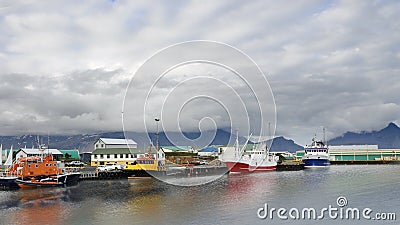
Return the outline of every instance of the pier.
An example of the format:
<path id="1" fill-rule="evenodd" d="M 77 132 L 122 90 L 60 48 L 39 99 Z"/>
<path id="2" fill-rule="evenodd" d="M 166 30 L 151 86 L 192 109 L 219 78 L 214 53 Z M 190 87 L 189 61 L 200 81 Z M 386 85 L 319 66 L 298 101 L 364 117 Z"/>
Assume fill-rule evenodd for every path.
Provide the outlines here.
<path id="1" fill-rule="evenodd" d="M 176 168 L 172 168 L 168 169 L 166 174 L 167 176 L 184 177 L 203 176 L 207 176 L 223 174 L 228 173 L 228 170 L 226 166 L 187 166 L 189 167 Z"/>
<path id="2" fill-rule="evenodd" d="M 126 171 L 122 170 L 106 171 L 102 172 L 97 170 L 96 167 L 85 167 L 87 168 L 83 168 L 80 172 L 81 173 L 80 180 L 91 180 L 110 179 L 116 179 L 127 178 L 129 175 Z"/>

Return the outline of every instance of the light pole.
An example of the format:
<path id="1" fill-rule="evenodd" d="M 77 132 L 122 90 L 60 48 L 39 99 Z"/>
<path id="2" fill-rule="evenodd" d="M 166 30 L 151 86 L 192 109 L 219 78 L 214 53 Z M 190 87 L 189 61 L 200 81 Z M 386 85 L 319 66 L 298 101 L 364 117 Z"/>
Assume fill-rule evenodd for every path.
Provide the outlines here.
<path id="1" fill-rule="evenodd" d="M 155 118 L 157 128 L 156 131 L 156 152 L 158 152 L 159 144 L 158 146 L 159 131 L 159 123 L 160 119 L 159 118 Z"/>

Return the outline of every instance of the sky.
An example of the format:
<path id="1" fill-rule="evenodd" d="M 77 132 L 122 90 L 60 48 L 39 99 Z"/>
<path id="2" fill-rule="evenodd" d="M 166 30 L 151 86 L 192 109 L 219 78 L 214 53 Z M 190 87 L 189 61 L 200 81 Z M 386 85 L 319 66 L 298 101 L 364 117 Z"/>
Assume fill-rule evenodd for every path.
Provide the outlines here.
<path id="1" fill-rule="evenodd" d="M 0 135 L 14 135 L 38 133 L 63 134 L 93 133 L 122 130 L 122 111 L 125 118 L 130 118 L 127 128 L 137 131 L 155 131 L 153 117 L 162 117 L 162 130 L 184 130 L 193 131 L 229 127 L 247 132 L 263 118 L 262 128 L 271 122 L 276 130 L 275 135 L 293 139 L 300 144 L 308 144 L 314 135 L 322 137 L 322 127 L 326 128 L 327 139 L 342 135 L 346 131 L 366 131 L 379 130 L 391 122 L 400 123 L 400 12 L 400 1 L 311 1 L 131 1 L 34 1 L 2 0 L 0 4 Z M 183 65 L 172 70 L 156 82 L 155 76 L 140 72 L 146 63 L 158 68 L 151 59 L 168 47 L 193 40 L 207 40 L 233 47 L 246 55 L 258 66 L 264 77 L 249 70 L 243 70 L 244 80 L 227 68 L 205 63 Z M 202 52 L 209 57 L 216 55 L 242 68 L 247 68 L 229 55 L 198 45 L 186 54 Z M 123 108 L 125 93 L 129 93 L 129 108 Z M 179 59 L 183 56 L 175 52 L 172 58 Z M 249 90 L 245 80 L 252 84 Z M 149 91 L 152 84 L 155 91 Z M 160 111 L 163 104 L 167 107 Z"/>

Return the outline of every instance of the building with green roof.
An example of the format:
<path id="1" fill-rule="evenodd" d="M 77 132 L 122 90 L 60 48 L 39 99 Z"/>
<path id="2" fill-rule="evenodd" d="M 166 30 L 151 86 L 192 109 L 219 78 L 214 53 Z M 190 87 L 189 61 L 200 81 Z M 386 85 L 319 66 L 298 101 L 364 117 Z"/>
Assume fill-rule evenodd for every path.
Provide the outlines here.
<path id="1" fill-rule="evenodd" d="M 161 149 L 165 152 L 184 152 L 193 153 L 194 151 L 194 150 L 192 146 L 160 146 Z"/>
<path id="2" fill-rule="evenodd" d="M 69 161 L 80 160 L 80 158 L 79 151 L 75 149 L 76 150 L 58 150 L 64 155 L 62 156 L 64 160 Z"/>

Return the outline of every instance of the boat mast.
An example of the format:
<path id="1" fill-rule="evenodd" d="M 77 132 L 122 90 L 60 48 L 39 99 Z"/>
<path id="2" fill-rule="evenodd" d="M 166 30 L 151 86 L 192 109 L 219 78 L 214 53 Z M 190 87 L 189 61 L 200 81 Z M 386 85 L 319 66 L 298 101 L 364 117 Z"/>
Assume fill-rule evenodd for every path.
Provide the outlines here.
<path id="1" fill-rule="evenodd" d="M 2 163 L 3 159 L 3 155 L 2 144 L 0 146 L 0 165 L 2 165 L 3 161 Z"/>
<path id="2" fill-rule="evenodd" d="M 7 159 L 4 165 L 11 167 L 13 163 L 13 145 L 11 145 L 10 151 L 8 155 Z"/>
<path id="3" fill-rule="evenodd" d="M 240 152 L 239 147 L 238 132 L 238 130 L 236 130 L 236 134 L 235 149 L 235 158 L 238 158 L 239 156 L 239 150 Z"/>
<path id="4" fill-rule="evenodd" d="M 152 156 L 152 144 L 150 141 L 150 146 L 148 152 L 148 158 L 152 158 L 150 159 L 154 158 Z"/>

